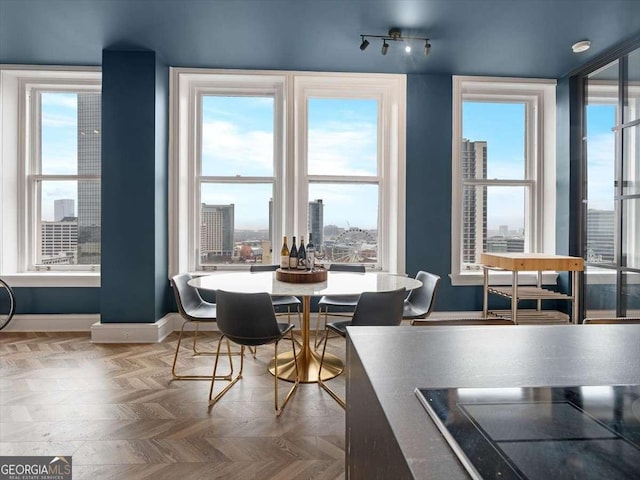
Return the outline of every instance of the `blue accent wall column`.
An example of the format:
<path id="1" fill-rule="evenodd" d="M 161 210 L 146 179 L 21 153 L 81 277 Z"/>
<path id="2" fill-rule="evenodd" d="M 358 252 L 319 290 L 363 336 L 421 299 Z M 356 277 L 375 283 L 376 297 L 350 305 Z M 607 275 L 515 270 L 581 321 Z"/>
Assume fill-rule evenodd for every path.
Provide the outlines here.
<path id="1" fill-rule="evenodd" d="M 583 256 L 582 244 L 583 219 L 582 154 L 582 106 L 580 100 L 583 92 L 577 76 L 567 76 L 558 80 L 556 91 L 556 117 L 557 121 L 556 138 L 556 253 L 562 255 Z M 558 285 L 559 292 L 571 292 L 570 279 L 568 272 L 559 272 Z M 557 308 L 568 313 L 569 305 L 565 302 L 558 302 Z M 579 294 L 580 298 L 584 298 L 584 285 L 582 282 Z"/>
<path id="2" fill-rule="evenodd" d="M 167 209 L 167 136 L 168 70 L 158 65 L 155 52 L 113 50 L 105 49 L 103 53 L 103 73 L 102 110 L 103 118 L 102 157 L 102 206 L 101 323 L 153 323 L 166 313 L 166 292 L 168 288 L 166 259 L 167 245 L 166 213 Z"/>
<path id="3" fill-rule="evenodd" d="M 452 77 L 448 75 L 433 75 L 411 74 L 407 76 L 407 105 L 406 228 L 406 266 L 408 275 L 413 276 L 421 269 L 440 275 L 441 282 L 436 305 L 436 310 L 477 310 L 482 308 L 481 287 L 452 287 L 449 275 L 451 271 L 451 209 L 452 187 Z"/>

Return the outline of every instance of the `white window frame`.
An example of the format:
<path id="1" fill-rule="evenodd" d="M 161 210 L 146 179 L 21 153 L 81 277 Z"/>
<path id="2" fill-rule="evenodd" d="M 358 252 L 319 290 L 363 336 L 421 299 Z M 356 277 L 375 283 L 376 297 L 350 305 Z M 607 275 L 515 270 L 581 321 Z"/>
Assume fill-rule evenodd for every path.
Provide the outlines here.
<path id="1" fill-rule="evenodd" d="M 453 76 L 452 175 L 452 199 L 451 274 L 452 285 L 481 285 L 483 281 L 483 270 L 462 270 L 462 243 L 463 239 L 462 222 L 464 185 L 493 186 L 524 186 L 528 192 L 525 208 L 525 252 L 555 253 L 555 212 L 556 208 L 555 161 L 556 129 L 555 112 L 555 80 L 489 77 Z M 462 108 L 465 101 L 524 103 L 526 107 L 525 130 L 525 179 L 512 180 L 502 179 L 471 180 L 462 178 L 462 159 L 463 119 Z M 491 273 L 491 284 L 511 284 L 511 273 Z M 524 284 L 536 284 L 535 274 L 521 274 L 518 282 Z M 554 283 L 557 275 L 553 273 L 544 275 L 543 283 Z"/>
<path id="2" fill-rule="evenodd" d="M 38 170 L 39 114 L 37 102 L 29 102 L 29 95 L 36 92 L 47 91 L 73 92 L 84 91 L 101 91 L 101 69 L 96 67 L 48 67 L 9 65 L 0 65 L 0 143 L 2 147 L 0 154 L 0 199 L 2 203 L 0 214 L 0 275 L 14 287 L 33 287 L 48 286 L 75 287 L 100 286 L 100 271 L 93 266 L 53 266 L 40 270 L 36 269 L 35 262 L 39 233 L 39 214 L 40 206 L 37 198 L 35 185 L 38 180 L 80 180 L 86 177 L 76 175 L 58 176 L 40 175 Z"/>
<path id="3" fill-rule="evenodd" d="M 274 133 L 274 187 L 273 262 L 279 264 L 279 239 L 287 232 L 306 232 L 308 224 L 308 181 L 324 182 L 373 183 L 380 185 L 378 264 L 382 270 L 397 273 L 405 273 L 405 156 L 406 76 L 393 74 L 372 74 L 221 70 L 211 69 L 170 68 L 169 240 L 169 276 L 186 271 L 196 272 L 198 268 L 197 255 L 198 246 L 197 227 L 199 203 L 196 187 L 203 178 L 198 178 L 199 146 L 199 129 L 198 95 L 204 92 L 230 93 L 243 91 L 248 94 L 272 94 L 276 97 Z M 323 176 L 308 176 L 306 169 L 307 146 L 306 141 L 306 99 L 310 96 L 332 98 L 379 98 L 379 118 L 384 120 L 378 122 L 379 144 L 379 175 L 372 178 Z M 215 269 L 247 269 L 242 265 L 218 265 Z M 265 183 L 266 178 L 247 177 L 241 181 Z M 217 177 L 205 177 L 207 181 L 226 179 Z"/>

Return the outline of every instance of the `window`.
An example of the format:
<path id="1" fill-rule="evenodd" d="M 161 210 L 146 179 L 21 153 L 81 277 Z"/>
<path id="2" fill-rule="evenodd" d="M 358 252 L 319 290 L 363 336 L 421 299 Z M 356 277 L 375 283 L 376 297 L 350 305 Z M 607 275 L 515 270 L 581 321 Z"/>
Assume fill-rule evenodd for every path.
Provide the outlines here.
<path id="1" fill-rule="evenodd" d="M 464 77 L 454 77 L 452 200 L 452 280 L 454 284 L 475 284 L 481 281 L 480 255 L 484 252 L 554 252 L 555 186 L 555 81 L 549 81 Z"/>
<path id="2" fill-rule="evenodd" d="M 309 232 L 313 235 L 319 263 L 357 263 L 389 271 L 404 271 L 404 133 L 405 77 L 401 75 L 322 74 L 298 72 L 255 72 L 172 69 L 172 88 L 170 182 L 170 272 L 221 269 L 245 268 L 252 263 L 279 263 L 279 253 L 283 235 L 307 241 Z"/>
<path id="3" fill-rule="evenodd" d="M 0 273 L 17 286 L 76 286 L 99 285 L 100 245 L 101 99 L 101 75 L 98 69 L 31 69 L 2 67 L 2 179 L 1 192 L 3 208 Z"/>

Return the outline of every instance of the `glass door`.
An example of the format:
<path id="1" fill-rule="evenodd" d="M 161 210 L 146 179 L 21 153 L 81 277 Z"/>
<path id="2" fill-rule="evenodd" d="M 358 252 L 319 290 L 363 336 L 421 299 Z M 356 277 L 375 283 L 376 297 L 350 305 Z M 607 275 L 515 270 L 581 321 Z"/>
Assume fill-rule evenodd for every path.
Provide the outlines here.
<path id="1" fill-rule="evenodd" d="M 585 317 L 607 317 L 640 316 L 640 48 L 585 76 L 585 117 L 584 126 L 585 158 L 584 219 L 583 244 L 586 267 L 585 275 L 584 304 Z"/>

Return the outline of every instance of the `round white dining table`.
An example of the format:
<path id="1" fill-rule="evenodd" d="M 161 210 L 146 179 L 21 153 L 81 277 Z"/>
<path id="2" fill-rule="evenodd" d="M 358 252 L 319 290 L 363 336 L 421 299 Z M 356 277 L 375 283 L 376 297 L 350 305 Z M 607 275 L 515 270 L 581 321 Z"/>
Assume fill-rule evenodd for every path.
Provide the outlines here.
<path id="1" fill-rule="evenodd" d="M 264 292 L 274 295 L 293 295 L 303 298 L 302 323 L 300 327 L 302 337 L 301 348 L 297 353 L 299 381 L 305 383 L 317 383 L 320 363 L 320 354 L 310 347 L 310 313 L 311 297 L 328 295 L 335 296 L 347 296 L 358 295 L 364 292 L 381 292 L 404 288 L 408 291 L 420 287 L 423 283 L 411 277 L 379 272 L 356 273 L 348 272 L 327 272 L 327 281 L 312 283 L 293 283 L 276 280 L 276 272 L 225 272 L 195 277 L 187 283 L 198 289 L 214 291 L 221 290 L 242 293 L 253 293 Z M 270 362 L 269 369 L 273 375 L 275 371 L 275 362 L 278 362 L 278 378 L 295 382 L 296 372 L 293 351 L 282 352 Z M 322 380 L 330 379 L 340 374 L 344 367 L 342 360 L 334 355 L 326 354 L 322 369 Z"/>

